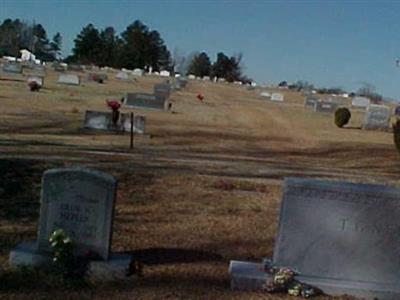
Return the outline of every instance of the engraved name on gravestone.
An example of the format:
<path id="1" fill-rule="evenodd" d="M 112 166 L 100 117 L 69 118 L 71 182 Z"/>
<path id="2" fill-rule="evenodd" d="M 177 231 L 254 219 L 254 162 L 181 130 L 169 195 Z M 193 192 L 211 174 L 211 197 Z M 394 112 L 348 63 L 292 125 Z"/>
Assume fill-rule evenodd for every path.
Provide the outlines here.
<path id="1" fill-rule="evenodd" d="M 129 107 L 138 108 L 143 108 L 152 109 L 163 110 L 167 109 L 168 102 L 165 98 L 159 97 L 156 96 L 152 94 L 140 93 L 129 93 L 125 96 L 124 100 L 124 104 Z"/>
<path id="2" fill-rule="evenodd" d="M 400 234 L 400 189 L 385 186 L 358 184 L 292 178 L 285 181 L 283 199 L 281 206 L 278 236 L 275 247 L 273 262 L 279 266 L 289 266 L 299 271 L 304 282 L 318 286 L 328 294 L 337 295 L 345 293 L 370 298 L 381 295 L 383 299 L 392 299 L 391 295 L 400 293 Z"/>
<path id="3" fill-rule="evenodd" d="M 57 229 L 63 229 L 72 239 L 76 246 L 77 254 L 86 254 L 90 252 L 96 253 L 106 260 L 109 258 L 109 254 L 111 243 L 113 217 L 117 183 L 113 176 L 96 171 L 78 168 L 72 168 L 70 169 L 54 169 L 45 172 L 42 179 L 42 187 L 41 204 L 38 237 L 38 250 L 47 252 L 50 251 L 48 239 L 52 232 Z"/>
<path id="4" fill-rule="evenodd" d="M 364 121 L 363 128 L 369 130 L 386 130 L 390 127 L 389 126 L 391 115 L 390 108 L 386 106 L 382 105 L 374 105 L 372 104 L 368 106 L 365 116 Z"/>

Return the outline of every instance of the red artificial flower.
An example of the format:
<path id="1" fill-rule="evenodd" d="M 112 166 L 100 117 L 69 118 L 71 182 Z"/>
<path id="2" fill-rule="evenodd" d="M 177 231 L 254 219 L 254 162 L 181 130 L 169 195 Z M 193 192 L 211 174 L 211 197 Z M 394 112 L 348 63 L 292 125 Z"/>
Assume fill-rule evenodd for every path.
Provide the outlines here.
<path id="1" fill-rule="evenodd" d="M 120 110 L 118 109 L 122 106 L 121 105 L 118 101 L 114 100 L 106 100 L 107 106 L 114 111 Z"/>

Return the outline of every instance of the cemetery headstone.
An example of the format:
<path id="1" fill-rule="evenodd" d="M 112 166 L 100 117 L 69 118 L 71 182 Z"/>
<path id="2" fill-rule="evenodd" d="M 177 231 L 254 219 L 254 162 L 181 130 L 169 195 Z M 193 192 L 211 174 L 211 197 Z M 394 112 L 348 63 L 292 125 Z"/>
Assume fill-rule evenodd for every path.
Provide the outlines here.
<path id="1" fill-rule="evenodd" d="M 356 96 L 358 97 L 354 97 L 352 101 L 352 106 L 358 108 L 367 108 L 370 104 L 370 99 L 369 99 L 365 97 Z"/>
<path id="2" fill-rule="evenodd" d="M 168 99 L 170 95 L 171 89 L 171 88 L 170 84 L 166 83 L 161 83 L 163 84 L 155 84 L 154 87 L 154 95 L 161 98 Z"/>
<path id="3" fill-rule="evenodd" d="M 310 109 L 315 110 L 315 107 L 318 101 L 316 98 L 308 97 L 307 97 L 305 101 L 305 108 L 306 108 Z"/>
<path id="4" fill-rule="evenodd" d="M 84 71 L 84 67 L 82 65 L 72 64 L 68 64 L 67 69 L 67 70 L 72 71 L 78 72 L 82 72 Z"/>
<path id="5" fill-rule="evenodd" d="M 272 93 L 271 96 L 271 101 L 276 101 L 280 102 L 284 101 L 284 97 L 283 94 L 277 93 Z"/>
<path id="6" fill-rule="evenodd" d="M 152 94 L 140 93 L 128 93 L 124 98 L 124 103 L 127 107 L 147 109 L 164 110 L 168 110 L 169 108 L 169 103 L 168 99 L 160 97 L 158 97 Z"/>
<path id="7" fill-rule="evenodd" d="M 116 78 L 120 80 L 127 81 L 129 80 L 129 74 L 127 72 L 121 71 L 117 73 Z"/>
<path id="8" fill-rule="evenodd" d="M 28 76 L 27 77 L 27 82 L 28 84 L 32 82 L 35 82 L 42 87 L 43 87 L 44 83 L 44 77 L 39 75 L 30 75 Z"/>
<path id="9" fill-rule="evenodd" d="M 388 130 L 391 116 L 390 109 L 389 107 L 382 105 L 378 105 L 370 104 L 367 109 L 365 114 L 363 126 L 363 129 L 370 130 Z"/>
<path id="10" fill-rule="evenodd" d="M 170 76 L 170 72 L 165 70 L 164 70 L 160 72 L 159 75 L 165 77 L 169 77 Z"/>
<path id="11" fill-rule="evenodd" d="M 114 124 L 112 120 L 112 116 L 111 112 L 91 111 L 86 111 L 85 116 L 84 124 L 84 128 L 89 129 L 101 130 L 110 131 L 114 131 L 129 132 L 131 124 L 130 114 L 120 114 L 117 124 Z M 133 130 L 135 133 L 144 134 L 145 132 L 145 117 L 138 115 L 134 115 L 134 123 Z"/>
<path id="12" fill-rule="evenodd" d="M 62 74 L 59 76 L 58 83 L 62 84 L 71 85 L 80 85 L 80 79 L 78 75 L 72 74 Z"/>
<path id="13" fill-rule="evenodd" d="M 291 178 L 285 180 L 279 221 L 278 236 L 276 241 L 272 264 L 278 267 L 290 267 L 301 273 L 296 278 L 300 281 L 317 287 L 329 295 L 340 295 L 345 294 L 368 299 L 400 299 L 400 287 L 398 283 L 400 277 L 400 266 L 399 253 L 400 237 L 397 233 L 400 228 L 400 189 L 385 186 L 323 181 L 308 179 Z M 268 275 L 262 271 L 262 264 L 258 264 L 232 261 L 230 267 L 232 288 L 261 290 Z"/>
<path id="14" fill-rule="evenodd" d="M 192 80 L 196 79 L 196 76 L 192 74 L 189 74 L 188 77 L 188 79 Z"/>
<path id="15" fill-rule="evenodd" d="M 40 216 L 37 242 L 35 244 L 29 243 L 22 243 L 9 253 L 11 266 L 30 266 L 41 267 L 51 264 L 51 251 L 48 239 L 54 230 L 63 229 L 72 240 L 75 247 L 75 255 L 82 256 L 98 256 L 100 260 L 89 262 L 88 268 L 89 276 L 95 279 L 113 279 L 125 277 L 132 259 L 129 255 L 117 254 L 111 254 L 112 229 L 117 183 L 113 177 L 107 174 L 89 169 L 77 168 L 47 170 L 44 174 L 42 180 L 42 186 Z"/>
<path id="16" fill-rule="evenodd" d="M 103 82 L 107 80 L 108 79 L 108 75 L 104 73 L 89 73 L 87 78 L 88 78 L 89 81 Z"/>
<path id="17" fill-rule="evenodd" d="M 132 71 L 132 75 L 141 77 L 142 76 L 144 75 L 144 70 L 137 68 Z"/>
<path id="18" fill-rule="evenodd" d="M 8 73 L 21 74 L 23 71 L 22 65 L 18 63 L 5 63 L 3 66 L 2 70 L 4 73 Z"/>
<path id="19" fill-rule="evenodd" d="M 260 93 L 260 96 L 267 98 L 271 98 L 271 93 L 269 92 L 264 91 Z"/>
<path id="20" fill-rule="evenodd" d="M 333 113 L 336 109 L 338 105 L 335 102 L 323 100 L 316 101 L 316 102 L 314 106 L 314 110 L 315 112 L 328 113 Z"/>

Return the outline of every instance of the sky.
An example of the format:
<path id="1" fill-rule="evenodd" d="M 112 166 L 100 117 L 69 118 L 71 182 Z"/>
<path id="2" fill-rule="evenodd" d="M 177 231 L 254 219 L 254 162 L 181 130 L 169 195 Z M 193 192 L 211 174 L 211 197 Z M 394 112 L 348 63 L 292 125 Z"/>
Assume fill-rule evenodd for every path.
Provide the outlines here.
<path id="1" fill-rule="evenodd" d="M 99 30 L 112 25 L 119 34 L 135 20 L 139 19 L 152 30 L 158 30 L 171 52 L 178 48 L 181 53 L 188 55 L 195 51 L 206 51 L 213 62 L 216 58 L 216 54 L 221 51 L 230 56 L 239 53 L 243 53 L 244 73 L 261 84 L 276 84 L 284 80 L 291 82 L 299 80 L 306 80 L 318 87 L 341 87 L 349 91 L 356 91 L 365 83 L 374 84 L 377 92 L 385 96 L 400 99 L 400 67 L 396 67 L 396 59 L 400 58 L 400 1 L 273 1 L 261 0 L 255 1 L 160 0 L 135 1 L 111 0 L 0 0 L 0 22 L 7 18 L 17 18 L 42 24 L 51 38 L 57 31 L 63 35 L 63 55 L 67 57 L 73 47 L 73 40 L 83 27 L 92 22 Z"/>

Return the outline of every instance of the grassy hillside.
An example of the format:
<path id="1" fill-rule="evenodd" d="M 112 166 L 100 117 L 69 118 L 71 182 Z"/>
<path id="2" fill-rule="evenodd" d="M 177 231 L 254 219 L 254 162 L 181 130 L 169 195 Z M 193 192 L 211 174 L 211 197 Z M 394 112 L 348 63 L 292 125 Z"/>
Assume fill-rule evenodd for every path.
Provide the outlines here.
<path id="1" fill-rule="evenodd" d="M 109 73 L 110 80 L 103 85 L 83 80 L 82 86 L 76 87 L 56 84 L 58 73 L 49 72 L 43 89 L 38 93 L 31 93 L 23 82 L 0 81 L 0 178 L 0 269 L 4 269 L 0 298 L 30 299 L 34 298 L 165 299 L 293 299 L 285 296 L 233 292 L 229 290 L 228 264 L 230 259 L 259 261 L 263 257 L 272 255 L 277 225 L 282 183 L 285 177 L 294 176 L 398 185 L 400 177 L 400 160 L 393 144 L 391 133 L 360 130 L 363 113 L 355 110 L 350 124 L 344 129 L 335 128 L 332 115 L 319 114 L 304 110 L 304 97 L 299 93 L 285 91 L 285 103 L 275 103 L 267 101 L 258 95 L 259 91 L 251 91 L 242 86 L 190 81 L 186 89 L 172 94 L 173 112 L 131 110 L 147 117 L 147 136 L 135 135 L 135 150 L 129 151 L 129 135 L 84 131 L 82 127 L 85 109 L 108 111 L 104 101 L 108 98 L 120 99 L 125 92 L 151 92 L 154 84 L 163 80 L 159 77 L 142 77 L 131 83 L 116 81 L 114 73 Z M 23 278 L 8 271 L 8 253 L 19 241 L 35 239 L 39 207 L 40 179 L 44 170 L 57 166 L 69 166 L 77 164 L 112 173 L 119 181 L 112 251 L 130 251 L 144 263 L 144 278 L 132 278 L 126 283 L 99 285 L 80 291 L 57 289 L 39 276 Z M 203 103 L 195 98 L 200 91 L 206 97 Z M 123 107 L 122 112 L 132 111 Z"/>

